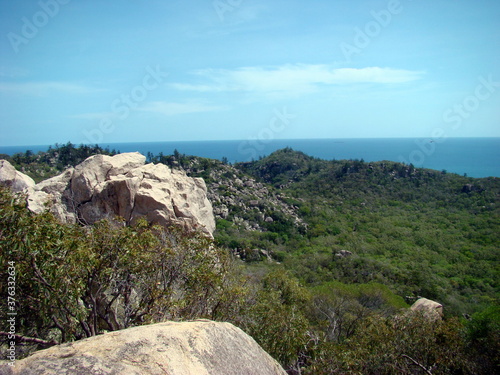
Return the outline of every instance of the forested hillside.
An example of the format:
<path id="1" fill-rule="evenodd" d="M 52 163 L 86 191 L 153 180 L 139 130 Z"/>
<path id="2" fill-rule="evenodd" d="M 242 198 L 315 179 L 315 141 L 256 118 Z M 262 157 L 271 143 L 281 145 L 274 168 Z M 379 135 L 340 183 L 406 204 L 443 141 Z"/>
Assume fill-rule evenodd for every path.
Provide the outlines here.
<path id="1" fill-rule="evenodd" d="M 332 280 L 353 283 L 376 281 L 390 286 L 393 291 L 411 302 L 411 297 L 422 296 L 441 301 L 445 306 L 445 311 L 453 314 L 472 313 L 497 300 L 499 290 L 500 198 L 500 178 L 475 179 L 433 170 L 420 169 L 394 162 L 332 161 L 319 160 L 289 149 L 284 149 L 256 162 L 240 164 L 236 167 L 272 185 L 288 197 L 287 201 L 297 207 L 300 216 L 309 227 L 304 235 L 292 226 L 271 244 L 266 244 L 304 283 L 313 285 Z M 341 250 L 347 250 L 353 254 L 345 257 L 335 255 Z"/>
<path id="2" fill-rule="evenodd" d="M 205 179 L 218 221 L 214 240 L 175 228 L 161 228 L 142 221 L 131 228 L 104 221 L 85 227 L 58 223 L 51 214 L 33 215 L 23 201 L 4 189 L 0 190 L 0 258 L 5 270 L 12 261 L 16 264 L 19 322 L 16 333 L 23 352 L 122 328 L 164 320 L 206 318 L 231 322 L 245 330 L 292 374 L 495 374 L 500 363 L 499 250 L 500 246 L 500 178 L 477 179 L 385 161 L 370 164 L 359 160 L 325 161 L 285 148 L 259 160 L 235 165 L 186 155 L 148 155 L 149 162 L 161 162 Z M 64 165 L 74 165 L 87 151 L 68 145 L 59 147 L 50 164 L 52 175 Z M 408 307 L 420 296 L 442 303 L 445 318 L 434 320 L 416 312 L 410 313 Z M 19 170 L 44 173 L 44 154 L 12 156 Z M 0 293 L 7 296 L 7 274 L 3 273 Z M 7 333 L 5 310 L 2 306 L 1 331 Z M 55 162 L 68 153 L 73 159 Z"/>

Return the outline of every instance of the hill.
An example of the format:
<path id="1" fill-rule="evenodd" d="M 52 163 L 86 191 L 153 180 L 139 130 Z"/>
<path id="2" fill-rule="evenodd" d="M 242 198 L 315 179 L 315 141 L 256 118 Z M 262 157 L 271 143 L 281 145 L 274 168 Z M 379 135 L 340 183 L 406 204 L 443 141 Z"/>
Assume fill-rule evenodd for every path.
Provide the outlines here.
<path id="1" fill-rule="evenodd" d="M 231 165 L 219 161 L 175 153 L 171 155 L 148 155 L 148 162 L 162 163 L 185 171 L 188 176 L 204 178 L 217 221 L 216 239 L 219 245 L 229 248 L 241 258 L 248 261 L 271 259 L 280 262 L 305 284 L 313 286 L 333 279 L 347 283 L 380 282 L 411 303 L 419 296 L 440 300 L 445 306 L 445 311 L 457 315 L 473 313 L 498 300 L 499 286 L 498 252 L 500 241 L 500 178 L 473 178 L 387 161 L 366 163 L 362 160 L 321 160 L 287 147 L 257 161 Z M 18 170 L 24 171 L 37 180 L 54 175 L 67 166 L 74 166 L 91 154 L 99 153 L 112 155 L 117 152 L 94 147 L 66 145 L 50 148 L 47 152 L 34 155 L 28 151 L 10 158 Z M 350 252 L 348 257 L 337 256 L 342 249 Z"/>
<path id="2" fill-rule="evenodd" d="M 17 334 L 39 347 L 92 336 L 113 329 L 160 321 L 205 318 L 231 322 L 248 333 L 290 373 L 318 374 L 375 373 L 459 373 L 470 374 L 493 373 L 499 362 L 500 323 L 498 250 L 500 178 L 477 179 L 386 161 L 367 163 L 361 160 L 322 160 L 285 148 L 257 161 L 232 165 L 219 161 L 184 155 L 148 155 L 148 162 L 163 163 L 205 180 L 217 223 L 214 241 L 172 228 L 159 228 L 142 221 L 136 226 L 117 226 L 105 220 L 90 226 L 62 225 L 49 213 L 34 215 L 6 191 L 0 188 L 0 257 L 4 265 L 15 260 L 19 298 L 30 303 L 21 312 Z M 445 319 L 434 321 L 406 309 L 420 296 L 442 303 Z M 42 154 L 38 154 L 34 164 L 17 164 L 23 170 L 40 170 Z M 3 295 L 7 293 L 6 282 L 1 283 Z"/>
<path id="3" fill-rule="evenodd" d="M 500 241 L 500 178 L 477 179 L 386 161 L 367 163 L 360 160 L 329 161 L 316 159 L 290 149 L 283 149 L 255 162 L 237 164 L 236 168 L 279 190 L 288 203 L 295 206 L 300 219 L 307 225 L 307 232 L 302 236 L 298 230 L 290 232 L 287 241 L 276 241 L 270 248 L 305 284 L 316 284 L 334 279 L 348 283 L 376 281 L 387 285 L 410 302 L 415 296 L 423 296 L 441 301 L 454 314 L 474 311 L 483 304 L 488 304 L 498 299 L 498 252 Z M 337 257 L 340 250 L 347 250 L 353 254 L 348 257 Z"/>
<path id="4" fill-rule="evenodd" d="M 386 285 L 411 304 L 420 296 L 438 300 L 444 304 L 446 312 L 454 315 L 471 314 L 498 300 L 500 275 L 498 265 L 500 237 L 500 178 L 474 178 L 387 161 L 366 163 L 362 160 L 322 160 L 285 147 L 258 161 L 228 165 L 218 161 L 183 155 L 169 156 L 153 159 L 187 171 L 188 175 L 205 178 L 217 220 L 216 239 L 220 245 L 228 247 L 247 261 L 262 260 L 269 257 L 281 263 L 306 285 L 312 286 L 333 280 L 349 283 L 377 282 Z M 349 256 L 339 256 L 344 249 Z"/>

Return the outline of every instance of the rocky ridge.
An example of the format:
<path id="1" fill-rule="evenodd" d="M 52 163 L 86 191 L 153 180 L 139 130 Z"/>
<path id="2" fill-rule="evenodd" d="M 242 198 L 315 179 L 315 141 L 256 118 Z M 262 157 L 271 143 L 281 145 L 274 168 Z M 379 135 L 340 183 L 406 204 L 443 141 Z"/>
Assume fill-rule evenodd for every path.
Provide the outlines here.
<path id="1" fill-rule="evenodd" d="M 131 224 L 140 217 L 145 217 L 148 221 L 165 226 L 173 224 L 178 224 L 190 230 L 201 230 L 210 235 L 215 231 L 215 223 L 212 206 L 207 198 L 207 189 L 203 179 L 188 177 L 183 171 L 173 170 L 163 164 L 145 164 L 146 158 L 137 152 L 120 154 L 114 156 L 100 155 L 91 156 L 77 166 L 69 168 L 59 175 L 43 181 L 35 185 L 27 183 L 16 191 L 23 190 L 27 193 L 28 208 L 35 213 L 39 213 L 48 208 L 63 222 L 89 224 L 105 218 L 113 220 L 118 217 L 124 218 L 126 224 Z M 8 162 L 4 161 L 2 171 L 10 171 Z M 10 181 L 4 178 L 4 185 L 14 185 Z"/>
<path id="2" fill-rule="evenodd" d="M 231 222 L 243 230 L 265 232 L 268 224 L 280 219 L 288 221 L 299 227 L 307 227 L 298 214 L 298 207 L 289 203 L 288 197 L 268 184 L 262 183 L 235 167 L 215 160 L 191 157 L 188 163 L 181 166 L 174 160 L 169 167 L 162 164 L 145 164 L 145 157 L 137 153 L 128 153 L 112 156 L 94 155 L 75 167 L 70 167 L 60 174 L 36 184 L 23 184 L 21 189 L 28 189 L 29 196 L 28 201 L 30 210 L 40 212 L 46 208 L 48 202 L 53 213 L 64 222 L 89 224 L 106 217 L 122 216 L 128 224 L 138 216 L 145 215 L 149 220 L 164 224 L 168 222 L 180 222 L 187 226 L 201 226 L 190 222 L 189 217 L 203 216 L 202 225 L 212 234 L 215 228 L 215 219 L 223 219 Z M 207 202 L 200 196 L 197 204 L 187 203 L 191 211 L 198 206 L 204 207 L 203 212 L 189 213 L 182 213 L 179 206 L 163 202 L 162 209 L 169 214 L 161 214 L 161 209 L 143 209 L 138 212 L 136 203 L 148 199 L 143 196 L 150 185 L 155 195 L 170 194 L 180 186 L 185 187 L 192 186 L 193 181 L 198 188 L 187 188 L 192 191 L 200 189 L 205 191 Z M 167 180 L 192 179 L 188 184 L 174 182 L 174 189 L 167 188 Z M 185 200 L 189 194 L 181 192 L 174 201 Z M 208 219 L 209 205 L 214 219 Z M 141 191 L 136 202 L 135 198 L 137 188 Z M 166 184 L 160 187 L 150 180 Z M 16 174 L 30 178 L 20 172 Z"/>

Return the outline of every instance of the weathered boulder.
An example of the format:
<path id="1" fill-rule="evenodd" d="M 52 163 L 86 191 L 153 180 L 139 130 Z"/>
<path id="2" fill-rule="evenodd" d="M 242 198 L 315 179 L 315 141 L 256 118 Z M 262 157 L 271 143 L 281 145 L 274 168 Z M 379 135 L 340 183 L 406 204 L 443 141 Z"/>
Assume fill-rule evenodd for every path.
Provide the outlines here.
<path id="1" fill-rule="evenodd" d="M 354 254 L 350 251 L 346 250 L 340 250 L 339 252 L 334 255 L 337 257 L 342 258 L 346 258 L 351 256 Z"/>
<path id="2" fill-rule="evenodd" d="M 440 303 L 424 298 L 419 298 L 410 308 L 411 310 L 416 311 L 421 311 L 427 316 L 431 318 L 441 318 L 443 315 L 443 307 Z"/>
<path id="3" fill-rule="evenodd" d="M 138 217 L 144 217 L 151 222 L 162 225 L 179 224 L 188 229 L 200 229 L 211 235 L 215 229 L 215 223 L 212 206 L 207 197 L 207 189 L 203 179 L 189 177 L 182 171 L 172 170 L 164 164 L 145 164 L 146 158 L 138 153 L 126 153 L 113 156 L 97 155 L 90 157 L 74 168 L 70 168 L 61 174 L 38 184 L 28 190 L 28 208 L 37 214 L 49 206 L 52 212 L 63 222 L 91 224 L 104 218 L 112 219 L 119 216 L 125 219 L 126 223 L 133 223 Z"/>
<path id="4" fill-rule="evenodd" d="M 173 322 L 160 323 L 147 326 L 141 326 L 113 332 L 72 343 L 64 344 L 40 351 L 25 359 L 17 361 L 14 366 L 0 365 L 0 375 L 12 375 L 84 374 L 89 375 L 97 374 L 144 375 L 148 374 L 193 375 L 236 375 L 254 374 L 265 375 L 285 375 L 286 373 L 275 360 L 270 357 L 252 338 L 231 324 L 203 320 L 198 321 L 177 323 Z"/>
<path id="5" fill-rule="evenodd" d="M 229 210 L 227 206 L 223 204 L 219 205 L 221 206 L 215 207 L 214 208 L 214 215 L 215 215 L 220 218 L 225 219 L 227 218 L 229 214 Z"/>
<path id="6" fill-rule="evenodd" d="M 0 184 L 6 186 L 15 192 L 20 192 L 25 191 L 29 188 L 35 186 L 34 180 L 30 177 L 22 173 L 17 171 L 8 161 L 4 160 L 0 160 Z"/>
<path id="7" fill-rule="evenodd" d="M 28 189 L 28 195 L 27 200 L 28 208 L 33 212 L 40 213 L 50 207 L 50 209 L 62 222 L 73 223 L 76 221 L 75 209 L 68 209 L 67 205 L 63 204 L 63 195 L 68 187 L 74 172 L 74 168 L 69 168 L 61 174 L 52 178 L 43 181 Z"/>

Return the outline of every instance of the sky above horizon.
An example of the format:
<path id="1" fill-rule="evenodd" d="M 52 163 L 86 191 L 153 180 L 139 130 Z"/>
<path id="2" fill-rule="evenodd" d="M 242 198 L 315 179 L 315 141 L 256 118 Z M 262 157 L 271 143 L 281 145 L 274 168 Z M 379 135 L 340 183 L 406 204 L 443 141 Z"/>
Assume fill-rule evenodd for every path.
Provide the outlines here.
<path id="1" fill-rule="evenodd" d="M 0 0 L 0 146 L 66 143 L 85 144 L 125 142 L 317 138 L 460 137 L 500 137 L 500 1 L 398 0 L 314 0 L 309 2 L 294 0 L 216 0 L 170 1 L 66 0 L 14 1 Z"/>

